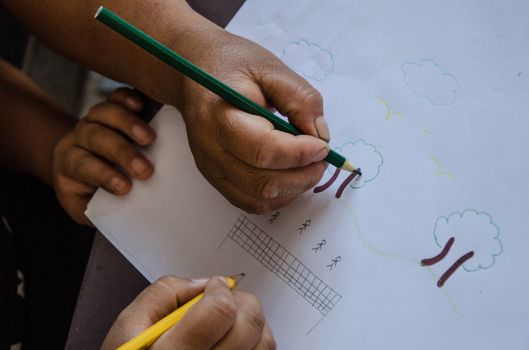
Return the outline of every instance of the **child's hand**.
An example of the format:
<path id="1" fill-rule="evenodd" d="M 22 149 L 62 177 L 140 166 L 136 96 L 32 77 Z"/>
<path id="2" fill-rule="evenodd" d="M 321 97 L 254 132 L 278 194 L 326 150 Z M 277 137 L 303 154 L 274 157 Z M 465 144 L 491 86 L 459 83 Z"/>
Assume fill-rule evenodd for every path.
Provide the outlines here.
<path id="1" fill-rule="evenodd" d="M 58 198 L 63 207 L 74 220 L 82 224 L 92 225 L 84 214 L 88 202 L 99 186 L 116 195 L 123 195 L 129 192 L 131 188 L 130 178 L 145 180 L 151 176 L 154 170 L 153 166 L 145 156 L 133 144 L 144 146 L 150 145 L 155 140 L 155 133 L 152 128 L 135 114 L 142 110 L 143 104 L 141 98 L 130 89 L 118 89 L 112 93 L 108 100 L 95 106 L 89 111 L 88 115 L 79 121 L 75 129 L 64 136 L 57 144 L 54 150 L 52 163 L 54 187 Z"/>
<path id="2" fill-rule="evenodd" d="M 167 349 L 198 350 L 221 349 L 256 350 L 275 349 L 276 345 L 272 334 L 265 320 L 260 302 L 254 295 L 240 291 L 230 291 L 227 285 L 221 278 L 217 277 L 207 280 L 188 280 L 170 276 L 164 276 L 142 292 L 127 308 L 122 311 L 110 330 L 101 349 L 115 349 L 143 331 L 204 290 L 204 298 L 191 308 L 177 325 L 173 326 L 152 345 L 150 349 Z"/>

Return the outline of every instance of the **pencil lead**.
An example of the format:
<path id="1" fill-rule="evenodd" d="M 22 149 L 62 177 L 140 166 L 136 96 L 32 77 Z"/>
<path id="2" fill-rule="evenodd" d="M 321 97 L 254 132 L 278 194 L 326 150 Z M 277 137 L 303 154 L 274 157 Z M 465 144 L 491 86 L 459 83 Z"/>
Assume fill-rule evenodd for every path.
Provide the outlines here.
<path id="1" fill-rule="evenodd" d="M 235 275 L 229 277 L 232 279 L 235 281 L 235 285 L 237 285 L 246 275 L 245 273 L 242 273 Z"/>

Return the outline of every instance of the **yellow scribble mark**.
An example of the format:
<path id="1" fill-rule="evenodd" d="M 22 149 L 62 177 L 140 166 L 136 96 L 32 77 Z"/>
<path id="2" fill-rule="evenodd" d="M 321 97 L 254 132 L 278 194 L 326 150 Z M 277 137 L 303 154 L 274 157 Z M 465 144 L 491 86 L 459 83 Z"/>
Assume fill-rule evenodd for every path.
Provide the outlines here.
<path id="1" fill-rule="evenodd" d="M 377 100 L 386 107 L 387 111 L 386 110 L 385 120 L 389 120 L 394 116 L 401 116 L 402 118 L 402 114 L 399 112 L 393 112 L 393 110 L 391 106 L 390 106 L 388 102 L 381 98 L 378 98 Z"/>
<path id="2" fill-rule="evenodd" d="M 434 155 L 433 154 L 430 158 L 436 165 L 436 171 L 435 175 L 437 176 L 441 176 L 443 175 L 447 176 L 451 178 L 454 178 L 453 173 L 449 171 L 445 171 L 441 170 L 442 166 L 442 165 L 439 159 Z"/>
<path id="3" fill-rule="evenodd" d="M 423 131 L 425 135 L 430 135 L 431 133 L 431 131 L 426 125 L 423 130 Z"/>

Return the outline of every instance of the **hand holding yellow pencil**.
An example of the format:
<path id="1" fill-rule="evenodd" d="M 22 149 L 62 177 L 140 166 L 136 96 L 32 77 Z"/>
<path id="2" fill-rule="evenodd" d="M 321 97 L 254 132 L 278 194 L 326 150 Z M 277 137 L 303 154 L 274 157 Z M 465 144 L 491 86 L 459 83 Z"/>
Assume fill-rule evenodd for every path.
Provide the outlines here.
<path id="1" fill-rule="evenodd" d="M 230 278 L 215 277 L 210 279 L 190 280 L 169 276 L 163 277 L 145 290 L 122 312 L 112 327 L 101 349 L 143 349 L 152 344 L 150 348 L 154 350 L 159 348 L 192 349 L 236 349 L 275 348 L 273 337 L 264 319 L 260 302 L 254 295 L 240 291 L 231 291 L 241 275 Z"/>

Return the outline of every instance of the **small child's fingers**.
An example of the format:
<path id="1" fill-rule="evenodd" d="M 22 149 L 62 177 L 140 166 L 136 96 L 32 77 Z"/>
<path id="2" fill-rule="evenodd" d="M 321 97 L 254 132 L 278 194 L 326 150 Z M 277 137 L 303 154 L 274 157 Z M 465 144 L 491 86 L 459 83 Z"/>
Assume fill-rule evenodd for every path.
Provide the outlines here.
<path id="1" fill-rule="evenodd" d="M 114 102 L 120 104 L 125 107 L 131 111 L 136 113 L 142 111 L 144 103 L 141 97 L 138 93 L 133 90 L 129 88 L 122 87 L 117 89 L 113 91 L 107 99 L 107 101 Z"/>
<path id="2" fill-rule="evenodd" d="M 82 120 L 100 124 L 116 130 L 123 134 L 140 145 L 146 146 L 152 143 L 156 137 L 155 132 L 151 127 L 137 116 L 117 104 L 107 102 L 97 105 L 90 110 L 90 113 Z"/>
<path id="3" fill-rule="evenodd" d="M 77 145 L 101 158 L 105 159 L 118 166 L 126 172 L 129 176 L 140 179 L 146 179 L 152 175 L 154 169 L 152 165 L 140 151 L 120 134 L 112 129 L 106 127 L 96 123 L 79 122 L 76 132 L 76 139 Z"/>
<path id="4" fill-rule="evenodd" d="M 103 188 L 107 191 L 116 195 L 123 195 L 129 192 L 131 188 L 131 183 L 129 179 L 111 165 L 103 160 L 95 156 L 91 153 L 79 147 L 73 147 L 68 153 L 63 164 L 63 171 L 64 175 L 79 182 Z"/>

